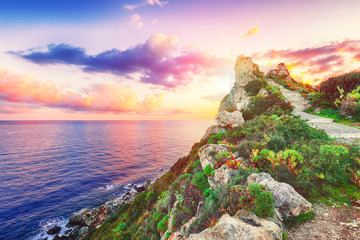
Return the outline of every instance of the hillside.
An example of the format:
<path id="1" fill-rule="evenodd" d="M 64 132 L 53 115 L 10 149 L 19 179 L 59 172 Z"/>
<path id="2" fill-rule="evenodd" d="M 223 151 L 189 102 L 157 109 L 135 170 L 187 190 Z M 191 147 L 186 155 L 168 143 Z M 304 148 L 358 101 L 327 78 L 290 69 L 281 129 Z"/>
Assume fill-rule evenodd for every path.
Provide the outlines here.
<path id="1" fill-rule="evenodd" d="M 144 186 L 144 191 L 138 194 L 133 201 L 117 202 L 115 214 L 107 215 L 109 204 L 90 214 L 90 210 L 76 214 L 77 223 L 74 227 L 78 234 L 69 239 L 173 239 L 288 239 L 305 239 L 299 233 L 313 237 L 308 230 L 313 225 L 314 233 L 321 232 L 326 237 L 332 237 L 323 230 L 328 226 L 333 227 L 335 221 L 356 221 L 360 213 L 355 207 L 360 203 L 360 146 L 355 143 L 351 144 L 338 142 L 330 138 L 325 132 L 312 128 L 303 120 L 292 114 L 294 107 L 282 94 L 279 87 L 270 85 L 270 76 L 265 77 L 251 58 L 239 56 L 235 64 L 235 83 L 229 94 L 222 100 L 214 125 L 209 127 L 203 138 L 193 146 L 189 154 L 176 162 L 169 171 L 149 186 Z M 357 221 L 354 226 L 345 225 L 334 234 L 342 239 L 359 239 L 359 231 L 351 231 L 347 228 L 358 228 Z M 332 208 L 340 217 L 345 204 L 354 208 L 347 207 L 351 213 L 340 219 L 336 217 L 325 219 Z M 100 224 L 87 225 L 86 221 L 90 216 Z M 311 223 L 318 223 L 319 218 L 322 222 L 316 227 Z"/>

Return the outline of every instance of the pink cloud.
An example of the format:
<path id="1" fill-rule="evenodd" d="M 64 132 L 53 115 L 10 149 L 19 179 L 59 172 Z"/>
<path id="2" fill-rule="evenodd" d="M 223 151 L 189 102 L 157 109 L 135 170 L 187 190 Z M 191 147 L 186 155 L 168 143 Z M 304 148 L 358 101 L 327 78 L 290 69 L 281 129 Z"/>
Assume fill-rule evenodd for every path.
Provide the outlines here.
<path id="1" fill-rule="evenodd" d="M 138 100 L 136 93 L 129 88 L 120 85 L 116 83 L 96 84 L 81 92 L 77 92 L 66 89 L 61 89 L 52 82 L 41 82 L 29 76 L 16 74 L 0 69 L 0 100 L 10 103 L 17 103 L 21 104 L 26 103 L 32 106 L 42 106 L 65 109 L 76 111 L 81 111 L 99 113 L 99 112 L 120 113 L 126 112 L 131 113 L 145 114 L 151 112 L 162 111 L 160 109 L 163 99 L 163 94 L 147 95 L 142 101 Z M 25 111 L 25 108 L 21 109 L 12 107 L 2 107 L 2 112 L 14 112 Z"/>
<path id="2" fill-rule="evenodd" d="M 327 77 L 335 74 L 339 74 L 341 68 L 343 72 L 354 70 L 352 69 L 346 70 L 354 61 L 360 61 L 360 40 L 353 40 L 347 39 L 340 42 L 331 42 L 325 45 L 300 49 L 295 49 L 277 50 L 273 49 L 263 53 L 257 53 L 253 54 L 253 58 L 258 59 L 263 59 L 282 62 L 282 61 L 295 68 L 300 67 L 307 69 L 306 72 L 313 74 L 326 74 Z M 349 55 L 354 56 L 351 63 L 349 61 Z"/>

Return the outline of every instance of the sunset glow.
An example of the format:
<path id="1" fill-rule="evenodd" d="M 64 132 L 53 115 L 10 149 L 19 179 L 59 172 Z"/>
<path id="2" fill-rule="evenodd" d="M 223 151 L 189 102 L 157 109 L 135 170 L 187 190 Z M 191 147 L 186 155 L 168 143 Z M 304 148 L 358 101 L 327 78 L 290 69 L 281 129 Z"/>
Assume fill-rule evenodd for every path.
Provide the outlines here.
<path id="1" fill-rule="evenodd" d="M 335 1 L 290 1 L 280 3 L 276 1 L 237 1 L 233 0 L 219 1 L 173 1 L 147 0 L 127 1 L 101 0 L 77 1 L 63 0 L 45 1 L 1 1 L 0 6 L 0 27 L 2 35 L 0 41 L 0 120 L 62 120 L 66 119 L 103 120 L 141 119 L 158 120 L 191 119 L 213 119 L 222 98 L 230 89 L 234 80 L 233 65 L 237 55 L 248 55 L 265 71 L 281 62 L 285 62 L 295 80 L 316 84 L 331 76 L 360 69 L 360 33 L 354 24 L 360 22 L 360 2 L 355 0 Z"/>

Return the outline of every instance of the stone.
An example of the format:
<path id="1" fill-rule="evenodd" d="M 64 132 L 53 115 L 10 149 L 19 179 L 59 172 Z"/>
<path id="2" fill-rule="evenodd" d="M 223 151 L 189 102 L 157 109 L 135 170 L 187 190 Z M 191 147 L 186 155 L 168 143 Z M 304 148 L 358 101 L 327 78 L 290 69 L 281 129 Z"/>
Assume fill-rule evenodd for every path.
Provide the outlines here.
<path id="1" fill-rule="evenodd" d="M 120 198 L 116 198 L 116 199 L 111 200 L 105 203 L 105 205 L 107 209 L 107 215 L 109 216 L 115 214 L 116 212 L 123 203 L 123 202 Z"/>
<path id="2" fill-rule="evenodd" d="M 85 208 L 75 213 L 69 220 L 69 224 L 68 222 L 67 227 L 76 226 L 81 226 L 86 225 L 84 218 L 85 214 L 89 213 L 91 210 L 89 208 Z"/>
<path id="3" fill-rule="evenodd" d="M 54 235 L 60 232 L 62 228 L 61 227 L 56 225 L 56 226 L 53 227 L 47 231 L 47 234 L 52 235 Z"/>
<path id="4" fill-rule="evenodd" d="M 200 233 L 196 234 L 191 234 L 187 240 L 209 240 L 207 239 L 216 240 L 278 240 L 282 239 L 282 229 L 277 225 L 273 222 L 258 217 L 253 213 L 241 210 L 233 217 L 227 214 L 224 214 L 215 225 L 211 228 L 206 229 Z"/>
<path id="5" fill-rule="evenodd" d="M 225 110 L 226 111 L 219 112 L 216 117 L 216 121 L 215 119 L 217 125 L 223 128 L 231 127 L 242 126 L 245 122 L 244 118 L 242 117 L 242 113 L 238 111 L 229 112 Z"/>
<path id="6" fill-rule="evenodd" d="M 217 125 L 211 125 L 207 130 L 202 138 L 202 140 L 205 139 L 211 135 L 209 134 L 217 134 L 221 132 L 225 132 L 226 130 L 226 129 L 221 127 Z"/>
<path id="7" fill-rule="evenodd" d="M 66 236 L 61 236 L 57 235 L 52 239 L 55 240 L 66 240 L 70 239 L 70 238 Z"/>
<path id="8" fill-rule="evenodd" d="M 147 190 L 148 188 L 151 184 L 151 180 L 146 180 L 143 185 Z"/>
<path id="9" fill-rule="evenodd" d="M 295 80 L 291 78 L 290 74 L 285 64 L 283 63 L 279 63 L 275 69 L 272 69 L 266 74 L 266 78 L 277 79 L 283 79 L 289 81 L 293 80 L 294 82 Z"/>
<path id="10" fill-rule="evenodd" d="M 147 189 L 143 186 L 145 185 L 139 185 L 141 186 L 134 185 L 134 189 L 139 193 L 140 193 L 146 190 Z"/>
<path id="11" fill-rule="evenodd" d="M 83 218 L 86 225 L 92 227 L 92 228 L 101 225 L 106 218 L 107 214 L 107 209 L 105 205 L 101 205 L 103 206 L 98 207 L 85 214 Z"/>
<path id="12" fill-rule="evenodd" d="M 86 233 L 91 229 L 87 226 L 81 226 L 83 227 L 77 226 L 72 232 L 69 236 L 68 240 L 69 239 L 74 240 L 80 240 L 84 235 L 85 237 Z"/>
<path id="13" fill-rule="evenodd" d="M 259 66 L 253 63 L 251 57 L 238 56 L 236 62 L 234 66 L 235 76 L 235 81 L 234 85 L 229 94 L 224 97 L 220 104 L 219 110 L 218 111 L 219 113 L 224 111 L 228 108 L 232 108 L 236 107 L 240 110 L 248 105 L 250 97 L 246 93 L 244 89 L 245 85 L 254 80 L 259 78 L 253 72 L 259 72 Z"/>
<path id="14" fill-rule="evenodd" d="M 224 152 L 228 152 L 230 151 L 228 146 L 225 144 L 207 144 L 205 145 L 199 149 L 198 153 L 202 168 L 204 169 L 209 163 L 212 168 L 215 168 L 215 161 L 219 161 L 216 159 L 216 155 L 219 153 Z"/>
<path id="15" fill-rule="evenodd" d="M 247 184 L 254 183 L 261 184 L 265 185 L 272 194 L 274 198 L 274 204 L 276 209 L 281 213 L 282 217 L 286 218 L 301 215 L 299 214 L 310 212 L 313 206 L 303 197 L 298 193 L 297 193 L 293 187 L 286 183 L 278 182 L 273 179 L 270 174 L 266 173 L 254 173 L 247 177 Z"/>
<path id="16" fill-rule="evenodd" d="M 208 181 L 212 189 L 216 189 L 216 187 L 224 187 L 230 182 L 231 178 L 235 177 L 236 175 L 236 170 L 228 167 L 225 165 L 222 166 L 214 171 L 214 176 L 208 178 Z"/>

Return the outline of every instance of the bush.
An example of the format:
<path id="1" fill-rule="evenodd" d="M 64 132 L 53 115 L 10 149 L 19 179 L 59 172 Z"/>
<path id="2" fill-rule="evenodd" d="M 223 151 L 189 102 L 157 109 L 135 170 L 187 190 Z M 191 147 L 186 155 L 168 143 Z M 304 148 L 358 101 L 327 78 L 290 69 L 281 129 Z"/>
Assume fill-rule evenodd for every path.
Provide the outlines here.
<path id="1" fill-rule="evenodd" d="M 242 197 L 239 201 L 240 202 L 240 206 L 253 212 L 259 217 L 263 218 L 266 217 L 273 217 L 274 215 L 274 209 L 275 209 L 273 201 L 274 201 L 272 194 L 264 185 L 252 183 L 247 186 L 246 191 L 246 195 Z"/>
<path id="2" fill-rule="evenodd" d="M 267 144 L 267 148 L 276 152 L 280 151 L 281 150 L 285 150 L 287 143 L 284 137 L 281 135 L 276 134 L 276 135 L 271 136 L 269 142 Z"/>
<path id="3" fill-rule="evenodd" d="M 243 118 L 247 121 L 253 119 L 255 116 L 263 114 L 267 112 L 268 110 L 277 106 L 281 108 L 284 112 L 290 113 L 294 108 L 286 102 L 281 94 L 274 93 L 267 96 L 259 95 L 256 96 L 251 98 L 249 104 L 246 109 L 242 109 Z M 272 112 L 271 115 L 273 114 Z"/>
<path id="4" fill-rule="evenodd" d="M 204 175 L 203 172 L 199 172 L 195 174 L 193 180 L 192 180 L 195 186 L 196 186 L 200 189 L 199 190 L 203 192 L 210 187 L 209 183 L 208 183 L 207 179 Z"/>
<path id="5" fill-rule="evenodd" d="M 204 175 L 208 177 L 213 176 L 214 176 L 214 170 L 209 163 L 204 169 L 203 172 Z"/>
<path id="6" fill-rule="evenodd" d="M 227 137 L 228 132 L 226 131 L 222 132 L 221 132 L 215 135 L 212 135 L 209 139 L 208 143 L 211 144 L 215 144 L 219 141 L 225 139 L 226 135 Z"/>
<path id="7" fill-rule="evenodd" d="M 165 216 L 157 225 L 157 229 L 159 232 L 163 232 L 167 230 L 168 229 L 168 225 L 169 215 Z"/>
<path id="8" fill-rule="evenodd" d="M 253 96 L 258 94 L 261 88 L 263 88 L 265 85 L 264 81 L 260 80 L 261 79 L 257 79 L 255 80 L 254 80 L 245 85 L 244 89 L 249 96 Z"/>

